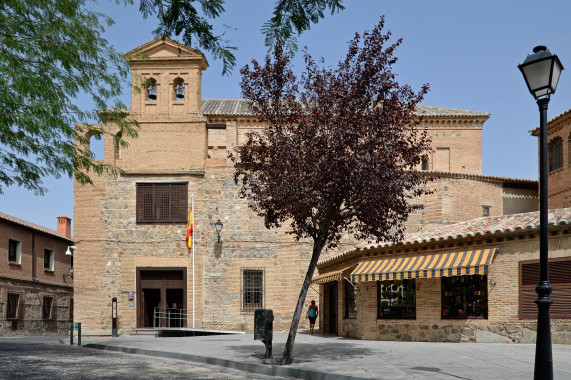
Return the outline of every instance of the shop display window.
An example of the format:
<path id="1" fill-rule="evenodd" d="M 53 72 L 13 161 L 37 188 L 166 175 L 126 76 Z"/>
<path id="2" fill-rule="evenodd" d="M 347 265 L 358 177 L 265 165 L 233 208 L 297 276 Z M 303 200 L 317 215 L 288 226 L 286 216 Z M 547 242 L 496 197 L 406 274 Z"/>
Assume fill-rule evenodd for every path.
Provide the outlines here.
<path id="1" fill-rule="evenodd" d="M 474 275 L 470 276 L 441 277 L 442 303 L 442 319 L 448 319 L 479 318 L 487 318 L 488 313 L 487 296 L 487 276 L 483 275 Z"/>
<path id="2" fill-rule="evenodd" d="M 378 319 L 416 319 L 416 304 L 415 279 L 402 279 L 400 280 L 386 280 L 377 282 L 378 306 Z"/>

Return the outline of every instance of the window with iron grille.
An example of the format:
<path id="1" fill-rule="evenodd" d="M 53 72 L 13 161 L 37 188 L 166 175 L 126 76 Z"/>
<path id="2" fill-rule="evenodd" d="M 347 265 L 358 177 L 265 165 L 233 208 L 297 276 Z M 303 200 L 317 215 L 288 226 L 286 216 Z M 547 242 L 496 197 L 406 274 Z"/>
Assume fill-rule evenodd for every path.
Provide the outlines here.
<path id="1" fill-rule="evenodd" d="M 54 269 L 54 251 L 51 249 L 46 249 L 48 248 L 44 249 L 44 269 L 49 271 L 53 271 Z"/>
<path id="2" fill-rule="evenodd" d="M 188 183 L 136 183 L 136 217 L 137 223 L 162 222 L 187 222 L 188 200 Z"/>
<path id="3" fill-rule="evenodd" d="M 19 319 L 20 296 L 19 294 L 13 293 L 8 293 L 7 296 L 7 308 L 6 319 L 9 320 Z"/>
<path id="4" fill-rule="evenodd" d="M 559 169 L 563 166 L 563 140 L 560 138 L 555 138 L 549 145 L 549 172 Z"/>
<path id="5" fill-rule="evenodd" d="M 52 319 L 53 317 L 53 297 L 48 296 L 44 296 L 43 298 L 42 311 L 42 319 Z"/>
<path id="6" fill-rule="evenodd" d="M 571 259 L 557 259 L 549 260 L 549 281 L 552 287 L 552 291 L 551 296 L 553 303 L 550 308 L 550 315 L 552 318 L 565 319 L 571 319 Z M 531 262 L 520 262 L 519 273 L 520 282 L 519 291 L 519 309 L 520 319 L 537 319 L 538 313 L 537 306 L 534 301 L 538 298 L 535 288 L 538 285 L 540 277 L 540 265 L 539 261 L 533 261 Z"/>
<path id="7" fill-rule="evenodd" d="M 356 318 L 356 287 L 352 284 L 347 281 L 343 281 L 345 282 L 345 318 Z"/>
<path id="8" fill-rule="evenodd" d="M 8 261 L 11 262 L 20 264 L 21 262 L 21 242 L 17 240 L 11 239 L 9 239 L 9 248 Z"/>
<path id="9" fill-rule="evenodd" d="M 264 268 L 242 268 L 242 311 L 254 311 L 257 309 L 263 308 L 264 294 Z"/>

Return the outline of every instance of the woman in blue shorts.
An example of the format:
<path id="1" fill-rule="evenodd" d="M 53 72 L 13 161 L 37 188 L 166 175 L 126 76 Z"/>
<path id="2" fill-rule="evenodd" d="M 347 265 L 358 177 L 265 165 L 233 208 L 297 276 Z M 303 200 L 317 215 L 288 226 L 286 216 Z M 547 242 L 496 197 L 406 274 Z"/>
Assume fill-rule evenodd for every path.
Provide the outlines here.
<path id="1" fill-rule="evenodd" d="M 316 319 L 318 315 L 318 308 L 316 305 L 314 300 L 312 300 L 307 312 L 306 317 L 309 319 L 310 323 L 310 334 L 313 334 L 315 325 Z"/>

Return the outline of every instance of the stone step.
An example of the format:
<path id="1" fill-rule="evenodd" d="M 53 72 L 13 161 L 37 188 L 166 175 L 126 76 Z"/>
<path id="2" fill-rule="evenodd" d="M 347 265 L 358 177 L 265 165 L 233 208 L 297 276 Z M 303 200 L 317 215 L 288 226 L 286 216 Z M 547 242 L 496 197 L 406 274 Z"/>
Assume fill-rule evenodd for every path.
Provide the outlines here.
<path id="1" fill-rule="evenodd" d="M 133 333 L 129 335 L 144 335 L 149 336 L 151 335 L 156 337 L 160 333 L 156 330 L 150 329 L 138 329 Z"/>

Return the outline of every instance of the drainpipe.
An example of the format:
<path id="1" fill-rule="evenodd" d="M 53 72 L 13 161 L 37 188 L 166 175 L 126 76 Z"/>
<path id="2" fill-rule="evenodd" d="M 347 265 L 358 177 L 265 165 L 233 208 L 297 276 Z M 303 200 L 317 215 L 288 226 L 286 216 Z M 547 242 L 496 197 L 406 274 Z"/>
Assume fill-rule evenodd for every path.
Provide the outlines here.
<path id="1" fill-rule="evenodd" d="M 32 258 L 32 279 L 35 283 L 37 281 L 36 276 L 36 271 L 35 252 L 35 231 L 32 231 L 32 250 L 31 254 Z"/>

